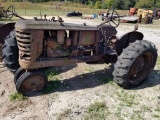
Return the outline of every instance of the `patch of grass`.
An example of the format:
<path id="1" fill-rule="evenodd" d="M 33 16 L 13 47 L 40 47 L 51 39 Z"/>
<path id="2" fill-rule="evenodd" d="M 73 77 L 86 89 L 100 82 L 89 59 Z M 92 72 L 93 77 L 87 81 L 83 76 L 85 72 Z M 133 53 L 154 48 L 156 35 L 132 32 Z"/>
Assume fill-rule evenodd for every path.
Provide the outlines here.
<path id="1" fill-rule="evenodd" d="M 17 15 L 26 16 L 40 16 L 40 15 L 44 16 L 45 13 L 47 16 L 58 16 L 65 15 L 65 13 L 61 11 L 56 10 L 52 10 L 48 9 L 49 10 L 43 9 L 18 9 L 15 11 L 19 14 Z"/>
<path id="2" fill-rule="evenodd" d="M 152 112 L 152 111 L 150 107 L 146 105 L 142 105 L 141 110 L 144 112 Z"/>
<path id="3" fill-rule="evenodd" d="M 109 81 L 109 84 L 113 85 L 115 82 L 114 83 L 113 79 Z"/>
<path id="4" fill-rule="evenodd" d="M 154 118 L 160 119 L 160 115 L 155 114 L 151 116 L 153 117 Z"/>
<path id="5" fill-rule="evenodd" d="M 95 102 L 94 104 L 90 105 L 88 109 L 87 108 L 87 113 L 85 117 L 83 118 L 86 120 L 103 120 L 107 118 L 107 117 L 110 113 L 107 106 L 106 106 L 105 102 Z"/>
<path id="6" fill-rule="evenodd" d="M 1 5 L 6 9 L 11 5 L 13 5 L 15 7 L 15 11 L 17 9 L 26 9 L 24 8 L 29 9 L 40 9 L 41 7 L 42 6 L 38 6 L 38 5 L 31 2 L 1 2 Z"/>
<path id="7" fill-rule="evenodd" d="M 143 120 L 145 116 L 145 113 L 149 112 L 147 113 L 152 113 L 152 111 L 150 107 L 146 105 L 142 105 L 140 109 L 141 110 L 133 110 L 133 112 L 130 117 L 131 120 Z"/>
<path id="8" fill-rule="evenodd" d="M 21 94 L 17 92 L 16 92 L 14 93 L 13 93 L 9 95 L 10 101 L 20 101 L 28 99 L 26 98 L 28 97 L 24 96 Z"/>
<path id="9" fill-rule="evenodd" d="M 100 76 L 102 75 L 98 76 L 98 80 L 99 79 L 105 84 L 109 83 L 111 84 L 115 83 L 113 81 L 113 78 L 110 76 L 102 76 L 104 75 Z"/>
<path id="10" fill-rule="evenodd" d="M 114 114 L 116 117 L 121 118 L 121 114 L 122 108 L 120 107 L 118 107 L 116 112 Z"/>
<path id="11" fill-rule="evenodd" d="M 143 116 L 144 115 L 142 111 L 138 110 L 135 110 L 137 111 L 133 111 L 135 112 L 131 115 L 130 120 L 143 120 L 144 119 Z"/>
<path id="12" fill-rule="evenodd" d="M 159 70 L 160 68 L 160 56 L 158 56 L 156 65 Z"/>
<path id="13" fill-rule="evenodd" d="M 59 76 L 56 76 L 59 74 L 58 71 L 57 71 L 54 69 L 50 69 L 45 72 L 49 80 L 47 85 L 42 91 L 43 94 L 47 94 L 57 89 L 60 85 Z"/>
<path id="14" fill-rule="evenodd" d="M 40 9 L 42 13 L 43 16 L 45 14 L 50 15 L 54 15 L 58 16 L 62 15 L 66 15 L 67 12 L 74 11 L 78 11 L 83 13 L 84 14 L 96 14 L 102 11 L 106 12 L 109 10 L 105 9 L 92 9 L 88 7 L 90 6 L 74 3 L 64 2 L 66 3 L 58 2 L 52 2 L 52 6 L 50 2 L 44 3 L 40 3 L 36 4 L 38 3 L 24 2 L 4 2 L 3 1 L 2 6 L 4 6 L 6 10 L 10 5 L 14 5 L 16 9 L 16 12 L 21 15 L 25 15 L 29 16 L 32 15 L 36 15 L 40 13 Z M 122 15 L 127 14 L 128 14 L 128 10 L 117 10 L 118 14 Z M 56 9 L 58 4 L 60 4 L 59 8 L 57 9 Z M 20 12 L 21 11 L 23 12 Z M 35 11 L 37 12 L 34 12 Z M 50 12 L 47 12 L 48 11 Z"/>
<path id="15" fill-rule="evenodd" d="M 93 68 L 85 68 L 85 71 L 92 72 L 93 72 Z"/>
<path id="16" fill-rule="evenodd" d="M 66 110 L 59 114 L 59 117 L 58 115 L 57 120 L 61 120 L 66 118 L 71 114 L 71 110 L 70 109 L 66 109 Z"/>
<path id="17" fill-rule="evenodd" d="M 129 94 L 128 91 L 125 91 L 123 90 L 119 92 L 116 92 L 117 99 L 120 101 L 120 105 L 123 106 L 132 107 L 132 105 L 137 105 L 136 101 L 135 103 L 135 98 L 136 98 L 135 94 Z"/>
<path id="18" fill-rule="evenodd" d="M 158 56 L 157 60 L 157 64 L 160 64 L 160 56 Z"/>
<path id="19" fill-rule="evenodd" d="M 160 112 L 160 107 L 157 107 L 155 110 L 155 111 Z"/>
<path id="20" fill-rule="evenodd" d="M 50 79 L 56 79 L 57 80 L 58 79 L 56 75 L 58 75 L 59 74 L 57 70 L 53 69 L 50 69 L 45 72 L 49 80 Z"/>
<path id="21" fill-rule="evenodd" d="M 47 94 L 57 89 L 57 87 L 58 89 L 60 85 L 60 81 L 56 80 L 54 81 L 48 81 L 48 84 L 47 85 L 42 91 L 43 94 Z"/>

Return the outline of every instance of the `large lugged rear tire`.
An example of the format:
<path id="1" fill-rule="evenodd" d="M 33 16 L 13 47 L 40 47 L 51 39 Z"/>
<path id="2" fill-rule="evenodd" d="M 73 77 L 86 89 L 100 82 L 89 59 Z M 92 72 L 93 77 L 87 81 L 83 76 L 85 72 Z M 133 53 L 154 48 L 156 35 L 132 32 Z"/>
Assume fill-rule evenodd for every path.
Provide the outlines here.
<path id="1" fill-rule="evenodd" d="M 154 44 L 148 41 L 144 40 L 140 41 L 141 40 L 138 40 L 133 43 L 130 43 L 128 47 L 124 49 L 120 56 L 119 56 L 117 61 L 114 66 L 113 77 L 114 75 L 114 81 L 119 85 L 124 88 L 136 87 L 137 86 L 141 84 L 151 72 L 153 69 L 156 63 L 157 57 L 157 50 Z"/>
<path id="2" fill-rule="evenodd" d="M 18 56 L 19 56 L 18 52 L 18 48 L 15 35 L 15 31 L 14 31 L 10 32 L 10 34 L 5 38 L 5 42 L 2 48 L 3 55 L 2 56 L 4 63 L 8 69 L 12 72 L 15 72 L 19 67 Z"/>

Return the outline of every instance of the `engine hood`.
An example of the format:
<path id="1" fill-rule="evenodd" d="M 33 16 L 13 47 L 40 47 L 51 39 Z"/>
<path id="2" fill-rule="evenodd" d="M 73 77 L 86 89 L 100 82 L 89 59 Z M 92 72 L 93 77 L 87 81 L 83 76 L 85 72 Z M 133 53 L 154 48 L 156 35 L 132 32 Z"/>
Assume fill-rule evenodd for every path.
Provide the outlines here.
<path id="1" fill-rule="evenodd" d="M 92 26 L 90 26 L 82 24 L 76 24 L 70 23 L 60 22 L 46 21 L 42 20 L 44 21 L 28 20 L 20 20 L 16 22 L 15 27 L 17 29 L 26 29 L 31 30 L 35 29 L 42 30 L 99 30 L 99 28 Z"/>

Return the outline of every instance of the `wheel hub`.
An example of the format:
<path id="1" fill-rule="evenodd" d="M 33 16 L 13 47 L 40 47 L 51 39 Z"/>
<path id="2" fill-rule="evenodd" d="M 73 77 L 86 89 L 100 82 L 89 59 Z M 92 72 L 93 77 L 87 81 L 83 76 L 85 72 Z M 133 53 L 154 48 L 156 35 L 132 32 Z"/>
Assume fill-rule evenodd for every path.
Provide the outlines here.
<path id="1" fill-rule="evenodd" d="M 25 89 L 26 93 L 27 91 L 31 91 L 38 90 L 42 89 L 44 85 L 43 78 L 39 76 L 36 76 L 29 78 L 24 81 L 26 82 L 24 82 L 22 87 L 24 91 Z"/>
<path id="2" fill-rule="evenodd" d="M 153 58 L 152 54 L 148 53 L 146 53 L 142 55 L 138 58 L 137 59 L 132 66 L 130 70 L 130 81 L 132 84 L 136 84 L 141 82 L 146 76 L 149 72 L 149 70 L 152 64 Z"/>
<path id="3" fill-rule="evenodd" d="M 132 77 L 136 76 L 139 72 L 143 70 L 144 62 L 144 61 L 143 57 L 140 57 L 134 64 L 132 68 L 134 69 L 131 69 L 131 75 Z"/>

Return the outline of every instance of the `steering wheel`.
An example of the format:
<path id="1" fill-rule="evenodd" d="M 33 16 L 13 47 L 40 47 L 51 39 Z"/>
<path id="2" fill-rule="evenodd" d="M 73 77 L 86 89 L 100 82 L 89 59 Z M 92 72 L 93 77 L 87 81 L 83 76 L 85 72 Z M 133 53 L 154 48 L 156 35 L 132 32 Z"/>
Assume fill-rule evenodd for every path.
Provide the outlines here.
<path id="1" fill-rule="evenodd" d="M 6 15 L 6 11 L 2 8 L 0 11 L 0 20 L 6 20 L 7 19 Z"/>
<path id="2" fill-rule="evenodd" d="M 12 5 L 8 7 L 6 11 L 6 15 L 7 19 L 11 19 L 13 16 L 15 12 L 15 7 Z"/>
<path id="3" fill-rule="evenodd" d="M 117 27 L 119 26 L 120 21 L 118 13 L 113 9 L 109 9 L 107 13 L 108 20 L 110 25 L 116 28 Z"/>

